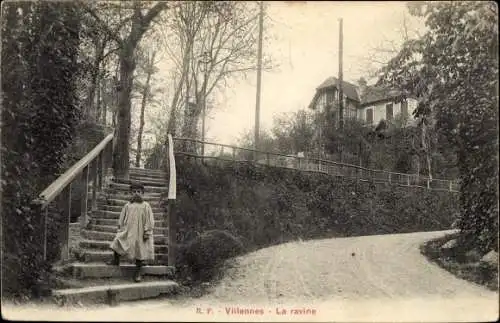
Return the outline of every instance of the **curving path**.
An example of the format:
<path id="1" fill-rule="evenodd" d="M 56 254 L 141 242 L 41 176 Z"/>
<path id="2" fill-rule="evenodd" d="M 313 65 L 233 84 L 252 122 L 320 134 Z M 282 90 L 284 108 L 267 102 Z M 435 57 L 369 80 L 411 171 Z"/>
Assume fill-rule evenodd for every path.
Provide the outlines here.
<path id="1" fill-rule="evenodd" d="M 498 293 L 492 292 L 481 286 L 459 279 L 427 260 L 419 253 L 419 244 L 447 233 L 442 231 L 332 239 L 288 243 L 261 250 L 237 259 L 238 265 L 228 271 L 227 276 L 205 296 L 199 299 L 169 300 L 157 300 L 121 305 L 117 308 L 87 310 L 82 317 L 91 320 L 95 317 L 117 320 L 151 320 L 246 321 L 276 320 L 281 321 L 476 321 L 495 320 L 498 316 Z M 231 314 L 231 310 L 238 312 L 237 306 L 240 310 L 251 309 L 263 310 L 263 314 Z M 195 312 L 198 307 L 201 313 Z"/>

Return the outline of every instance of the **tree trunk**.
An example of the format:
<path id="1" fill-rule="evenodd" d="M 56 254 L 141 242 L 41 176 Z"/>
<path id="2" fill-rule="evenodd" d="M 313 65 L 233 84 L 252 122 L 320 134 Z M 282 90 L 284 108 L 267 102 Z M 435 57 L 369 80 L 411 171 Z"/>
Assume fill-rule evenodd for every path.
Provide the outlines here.
<path id="1" fill-rule="evenodd" d="M 130 154 L 129 142 L 131 123 L 131 96 L 133 81 L 133 76 L 135 69 L 135 50 L 145 32 L 146 32 L 152 20 L 159 15 L 161 11 L 167 8 L 167 2 L 158 2 L 143 16 L 138 2 L 133 2 L 137 5 L 134 9 L 135 11 L 132 20 L 132 27 L 131 32 L 127 38 L 121 42 L 120 61 L 120 92 L 118 96 L 118 115 L 116 135 L 116 147 L 113 156 L 114 177 L 129 180 Z"/>
<path id="2" fill-rule="evenodd" d="M 117 128 L 116 138 L 117 144 L 114 154 L 114 163 L 115 177 L 129 180 L 129 143 L 131 123 L 131 96 L 133 80 L 133 74 L 135 70 L 135 56 L 134 58 L 135 46 L 129 42 L 124 44 L 124 47 L 120 54 L 120 87 L 118 95 Z"/>
<path id="3" fill-rule="evenodd" d="M 102 87 L 101 84 L 102 80 L 102 76 L 100 70 L 100 65 L 98 69 L 98 74 L 96 82 L 96 92 L 97 90 L 96 97 L 96 121 L 98 124 L 101 118 L 102 111 L 101 110 L 101 95 L 102 95 L 101 91 Z"/>
<path id="4" fill-rule="evenodd" d="M 426 120 L 423 120 L 422 125 L 422 131 L 421 136 L 423 152 L 424 152 L 425 156 L 424 155 L 427 165 L 428 176 L 431 180 L 432 179 L 431 166 L 431 158 L 429 146 L 427 143 L 427 136 L 428 138 L 427 131 Z"/>
<path id="5" fill-rule="evenodd" d="M 107 126 L 107 108 L 109 104 L 109 96 L 108 94 L 109 92 L 107 79 L 104 79 L 104 82 L 101 83 L 101 93 L 105 94 L 104 95 L 103 101 L 102 104 L 102 122 L 104 126 Z"/>
<path id="6" fill-rule="evenodd" d="M 144 122 L 145 109 L 150 88 L 150 82 L 152 71 L 152 66 L 149 66 L 148 70 L 147 77 L 144 89 L 143 94 L 141 105 L 140 123 L 138 133 L 137 142 L 136 163 L 135 162 L 136 167 L 140 167 L 141 154 L 142 150 L 142 137 L 145 121 Z"/>
<path id="7" fill-rule="evenodd" d="M 101 63 L 104 51 L 104 46 L 98 43 L 96 46 L 96 58 L 93 64 L 92 69 L 91 80 L 88 92 L 87 102 L 87 106 L 85 107 L 86 115 L 90 120 L 97 121 L 97 114 L 95 108 L 94 101 L 95 103 L 96 90 L 98 86 L 98 82 L 100 69 L 100 63 Z"/>
<path id="8" fill-rule="evenodd" d="M 182 69 L 181 76 L 178 84 L 175 90 L 171 105 L 171 109 L 168 123 L 167 128 L 167 132 L 174 136 L 175 136 L 177 119 L 177 105 L 178 105 L 183 86 L 184 86 L 188 77 L 190 59 L 191 49 L 193 41 L 192 39 L 188 39 L 187 46 L 183 56 Z M 186 100 L 188 100 L 188 92 L 186 95 Z M 187 102 L 186 105 L 187 108 Z"/>

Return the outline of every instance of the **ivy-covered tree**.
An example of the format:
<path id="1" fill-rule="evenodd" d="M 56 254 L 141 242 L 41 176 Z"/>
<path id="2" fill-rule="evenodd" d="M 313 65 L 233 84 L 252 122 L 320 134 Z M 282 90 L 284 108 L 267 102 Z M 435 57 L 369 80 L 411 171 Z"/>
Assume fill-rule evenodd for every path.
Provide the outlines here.
<path id="1" fill-rule="evenodd" d="M 428 30 L 422 37 L 406 42 L 401 50 L 389 63 L 383 71 L 379 83 L 397 87 L 418 97 L 420 101 L 416 111 L 417 118 L 435 118 L 435 132 L 454 148 L 460 173 L 461 188 L 460 201 L 462 210 L 458 225 L 461 230 L 461 243 L 466 248 L 474 248 L 484 253 L 492 249 L 498 250 L 498 65 L 498 8 L 495 2 L 465 1 L 454 2 L 419 2 L 408 4 L 412 14 L 425 17 Z"/>
<path id="2" fill-rule="evenodd" d="M 77 7 L 69 3 L 45 2 L 10 2 L 2 6 L 2 21 L 2 93 L 3 97 L 2 126 L 2 275 L 2 290 L 4 294 L 24 294 L 37 289 L 44 280 L 50 267 L 42 258 L 43 253 L 41 240 L 42 224 L 42 214 L 30 208 L 30 203 L 59 173 L 66 157 L 65 153 L 72 140 L 74 129 L 78 121 L 79 109 L 76 94 L 76 83 L 79 76 L 79 65 L 77 58 L 79 43 L 80 14 Z"/>

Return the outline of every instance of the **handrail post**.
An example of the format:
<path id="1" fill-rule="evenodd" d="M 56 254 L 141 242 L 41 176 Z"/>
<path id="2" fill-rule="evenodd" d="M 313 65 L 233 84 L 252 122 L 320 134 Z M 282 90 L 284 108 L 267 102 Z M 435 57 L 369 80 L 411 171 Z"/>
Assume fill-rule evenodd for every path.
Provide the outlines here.
<path id="1" fill-rule="evenodd" d="M 407 185 L 409 188 L 410 184 L 410 174 L 407 174 Z"/>
<path id="2" fill-rule="evenodd" d="M 49 207 L 47 204 L 47 207 L 43 210 L 44 214 L 43 212 L 44 221 L 43 219 L 44 225 L 43 242 L 44 246 L 43 253 L 43 258 L 45 262 L 47 259 L 47 239 L 48 225 Z"/>
<path id="3" fill-rule="evenodd" d="M 97 209 L 97 182 L 96 184 L 98 177 L 98 164 L 96 159 L 93 163 L 95 166 L 92 173 L 92 189 L 91 206 L 92 212 L 96 211 Z"/>
<path id="4" fill-rule="evenodd" d="M 451 193 L 452 189 L 452 182 L 450 179 L 449 184 L 449 190 Z"/>
<path id="5" fill-rule="evenodd" d="M 269 154 L 270 153 L 266 152 L 266 162 L 269 167 L 270 164 L 270 159 Z"/>
<path id="6" fill-rule="evenodd" d="M 427 177 L 427 189 L 430 189 L 430 179 L 431 178 Z"/>
<path id="7" fill-rule="evenodd" d="M 69 232 L 70 228 L 71 206 L 71 192 L 72 182 L 68 186 L 66 186 L 61 195 L 59 200 L 60 206 L 59 210 L 62 210 L 62 214 L 63 218 L 61 232 L 61 239 L 62 245 L 60 249 L 61 251 L 60 260 L 65 261 L 69 259 Z"/>
<path id="8" fill-rule="evenodd" d="M 35 214 L 40 214 L 41 218 L 39 230 L 40 234 L 39 238 L 43 248 L 43 260 L 46 261 L 47 259 L 47 244 L 48 236 L 47 238 L 48 217 L 48 213 L 49 205 L 45 205 L 43 208 L 43 202 L 40 200 L 36 200 L 31 202 L 31 211 Z"/>
<path id="9" fill-rule="evenodd" d="M 82 229 L 83 229 L 87 226 L 88 218 L 88 192 L 89 186 L 88 188 L 89 182 L 89 166 L 85 167 L 82 173 L 82 177 L 84 190 L 82 193 L 81 206 L 80 227 Z"/>
<path id="10" fill-rule="evenodd" d="M 169 178 L 168 201 L 167 207 L 168 225 L 168 265 L 175 268 L 176 262 L 176 253 L 177 235 L 176 216 L 173 205 L 175 201 L 176 197 L 176 172 L 173 142 L 172 136 L 169 133 L 168 137 L 169 147 L 168 157 L 169 155 Z"/>
<path id="11" fill-rule="evenodd" d="M 388 175 L 389 173 L 388 177 L 388 181 L 390 185 L 391 183 L 391 174 L 393 173 L 389 172 Z"/>
<path id="12" fill-rule="evenodd" d="M 99 187 L 99 192 L 102 191 L 103 186 L 104 172 L 105 165 L 104 160 L 104 155 L 102 150 L 98 157 L 98 180 L 99 184 L 98 189 Z"/>

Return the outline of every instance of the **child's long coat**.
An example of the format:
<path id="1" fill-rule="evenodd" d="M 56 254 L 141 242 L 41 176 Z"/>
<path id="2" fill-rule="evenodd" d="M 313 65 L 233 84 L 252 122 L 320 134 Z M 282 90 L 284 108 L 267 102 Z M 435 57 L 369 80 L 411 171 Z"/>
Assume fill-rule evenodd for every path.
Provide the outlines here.
<path id="1" fill-rule="evenodd" d="M 132 260 L 136 259 L 141 260 L 154 260 L 154 236 L 153 232 L 154 224 L 154 217 L 151 206 L 147 202 L 137 203 L 128 202 L 123 208 L 120 215 L 117 235 L 111 244 L 111 248 L 119 254 L 127 257 Z M 144 241 L 144 235 L 150 236 L 148 240 Z"/>

